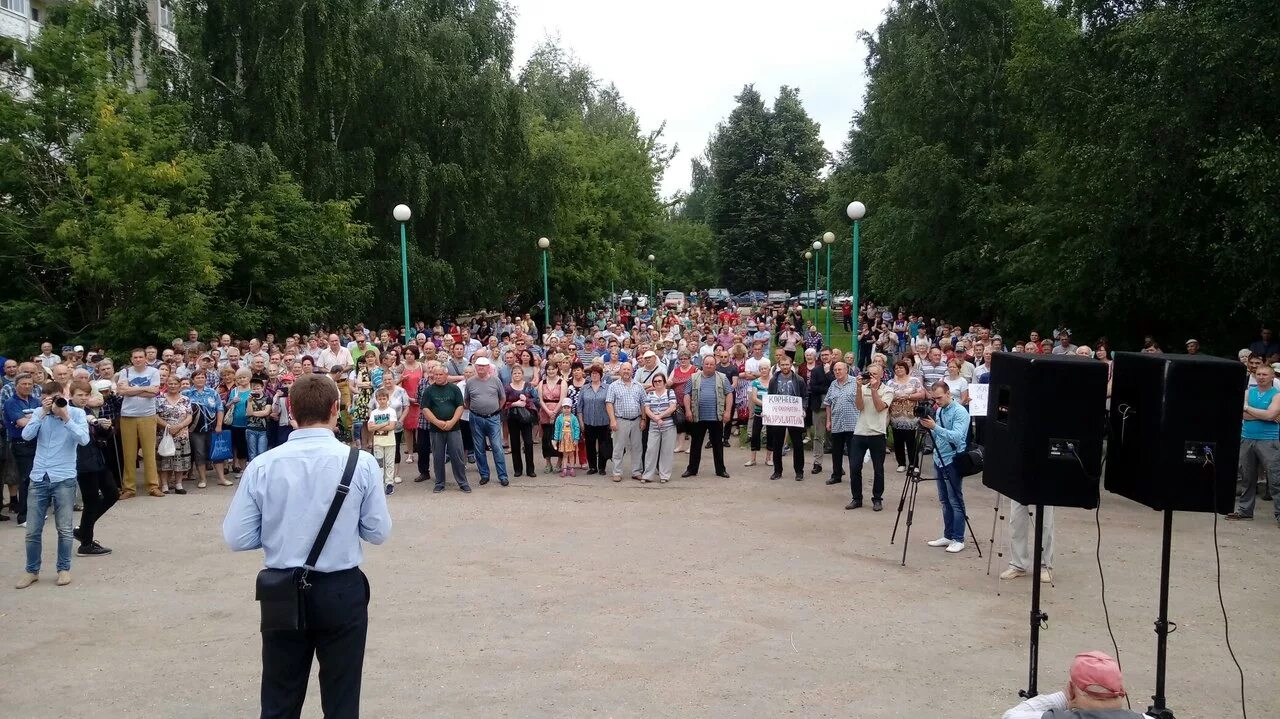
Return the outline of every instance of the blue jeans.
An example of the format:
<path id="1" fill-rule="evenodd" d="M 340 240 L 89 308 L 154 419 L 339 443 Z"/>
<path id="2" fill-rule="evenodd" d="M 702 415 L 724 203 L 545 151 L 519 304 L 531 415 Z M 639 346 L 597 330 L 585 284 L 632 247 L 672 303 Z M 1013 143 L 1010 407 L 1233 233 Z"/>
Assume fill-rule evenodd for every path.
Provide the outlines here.
<path id="1" fill-rule="evenodd" d="M 50 482 L 47 477 L 42 481 L 30 481 L 27 499 L 26 555 L 26 572 L 36 575 L 41 569 L 42 533 L 48 508 L 52 501 L 58 536 L 57 553 L 57 571 L 66 571 L 70 570 L 73 538 L 73 507 L 78 484 L 75 477 Z"/>
<path id="2" fill-rule="evenodd" d="M 965 509 L 962 488 L 962 478 L 953 463 L 937 468 L 937 484 L 939 497 L 942 508 L 944 527 L 944 537 L 955 542 L 963 542 L 965 534 Z"/>
<path id="3" fill-rule="evenodd" d="M 251 429 L 246 430 L 247 457 L 248 461 L 252 461 L 257 456 L 268 451 L 268 443 L 267 432 L 262 429 Z"/>
<path id="4" fill-rule="evenodd" d="M 475 453 L 477 469 L 482 479 L 487 479 L 490 475 L 487 457 L 484 450 L 486 437 L 489 441 L 487 445 L 493 449 L 494 462 L 500 484 L 506 483 L 508 479 L 507 469 L 502 447 L 500 414 L 489 417 L 480 417 L 473 413 L 470 419 L 470 425 Z"/>

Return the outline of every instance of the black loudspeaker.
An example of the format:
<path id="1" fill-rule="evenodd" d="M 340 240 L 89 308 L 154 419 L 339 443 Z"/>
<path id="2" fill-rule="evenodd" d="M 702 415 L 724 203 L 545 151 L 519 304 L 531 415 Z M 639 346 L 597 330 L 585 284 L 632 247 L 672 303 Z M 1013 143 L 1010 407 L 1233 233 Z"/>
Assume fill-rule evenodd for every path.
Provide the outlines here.
<path id="1" fill-rule="evenodd" d="M 1098 506 L 1103 437 L 1105 433 L 1107 364 L 1085 357 L 1001 352 L 993 353 L 986 428 L 983 484 L 1023 504 L 1091 508 Z"/>
<path id="2" fill-rule="evenodd" d="M 1133 353 L 1117 353 L 1114 359 L 1107 466 L 1105 484 L 1108 491 L 1125 496 L 1154 509 L 1226 513 L 1233 510 L 1244 396 L 1248 374 L 1240 362 L 1207 356 Z"/>

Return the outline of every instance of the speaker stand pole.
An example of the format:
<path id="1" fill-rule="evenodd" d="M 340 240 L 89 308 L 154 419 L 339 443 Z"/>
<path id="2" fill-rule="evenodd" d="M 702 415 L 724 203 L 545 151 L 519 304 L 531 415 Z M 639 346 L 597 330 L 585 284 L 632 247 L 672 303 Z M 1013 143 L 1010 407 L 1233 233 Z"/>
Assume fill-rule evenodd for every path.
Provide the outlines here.
<path id="1" fill-rule="evenodd" d="M 1173 511 L 1165 508 L 1164 513 L 1160 580 L 1159 613 L 1154 625 L 1157 636 L 1156 683 L 1153 704 L 1145 712 L 1156 719 L 1174 719 L 1174 715 L 1165 705 L 1165 688 L 1167 649 L 1167 640 L 1171 624 L 1168 619 L 1168 605 L 1170 574 L 1171 539 Z"/>
<path id="2" fill-rule="evenodd" d="M 995 505 L 993 509 L 993 523 L 989 547 L 987 570 L 987 575 L 991 575 L 991 566 L 994 555 L 994 542 L 999 518 L 999 512 L 1002 496 L 999 492 L 995 492 Z"/>
<path id="3" fill-rule="evenodd" d="M 1048 620 L 1048 615 L 1040 610 L 1041 583 L 1039 579 L 1042 557 L 1043 505 L 1037 504 L 1035 508 L 1033 569 L 1031 573 L 1032 593 L 1030 616 L 1029 669 L 1028 688 L 1019 692 L 1020 697 L 1027 699 L 1037 696 L 1038 668 L 1038 654 L 1039 632 L 1042 624 Z"/>

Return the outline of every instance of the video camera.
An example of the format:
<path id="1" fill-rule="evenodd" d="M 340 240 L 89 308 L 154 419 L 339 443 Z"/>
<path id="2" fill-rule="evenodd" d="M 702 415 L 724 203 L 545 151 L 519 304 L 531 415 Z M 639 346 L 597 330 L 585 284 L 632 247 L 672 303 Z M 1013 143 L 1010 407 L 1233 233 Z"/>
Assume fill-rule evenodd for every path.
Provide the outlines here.
<path id="1" fill-rule="evenodd" d="M 913 409 L 913 416 L 918 419 L 923 419 L 927 418 L 932 419 L 935 417 L 935 411 L 931 402 L 927 401 L 919 401 Z"/>

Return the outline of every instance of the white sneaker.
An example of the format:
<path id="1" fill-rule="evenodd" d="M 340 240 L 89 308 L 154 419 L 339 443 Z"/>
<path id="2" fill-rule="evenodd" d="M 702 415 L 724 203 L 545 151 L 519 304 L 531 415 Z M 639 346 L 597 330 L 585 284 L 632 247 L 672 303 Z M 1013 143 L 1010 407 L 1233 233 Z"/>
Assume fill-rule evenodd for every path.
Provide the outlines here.
<path id="1" fill-rule="evenodd" d="M 965 544 L 962 542 L 952 542 L 947 545 L 946 550 L 949 553 L 957 553 L 963 551 L 965 548 Z"/>
<path id="2" fill-rule="evenodd" d="M 928 540 L 927 544 L 932 547 L 946 547 L 951 544 L 951 540 L 944 537 L 933 540 L 929 541 Z"/>
<path id="3" fill-rule="evenodd" d="M 403 482 L 403 480 L 401 476 L 397 475 L 395 476 L 394 477 L 394 482 L 395 484 L 399 484 Z"/>
<path id="4" fill-rule="evenodd" d="M 906 467 L 901 465 L 898 465 L 896 469 L 897 473 L 903 473 L 906 471 Z"/>
<path id="5" fill-rule="evenodd" d="M 1046 568 L 1042 568 L 1040 574 L 1040 581 L 1043 583 L 1052 583 L 1052 573 L 1051 569 Z"/>
<path id="6" fill-rule="evenodd" d="M 1011 580 L 1027 576 L 1027 572 L 1023 570 L 1010 566 L 999 575 L 999 578 L 1003 580 Z"/>

